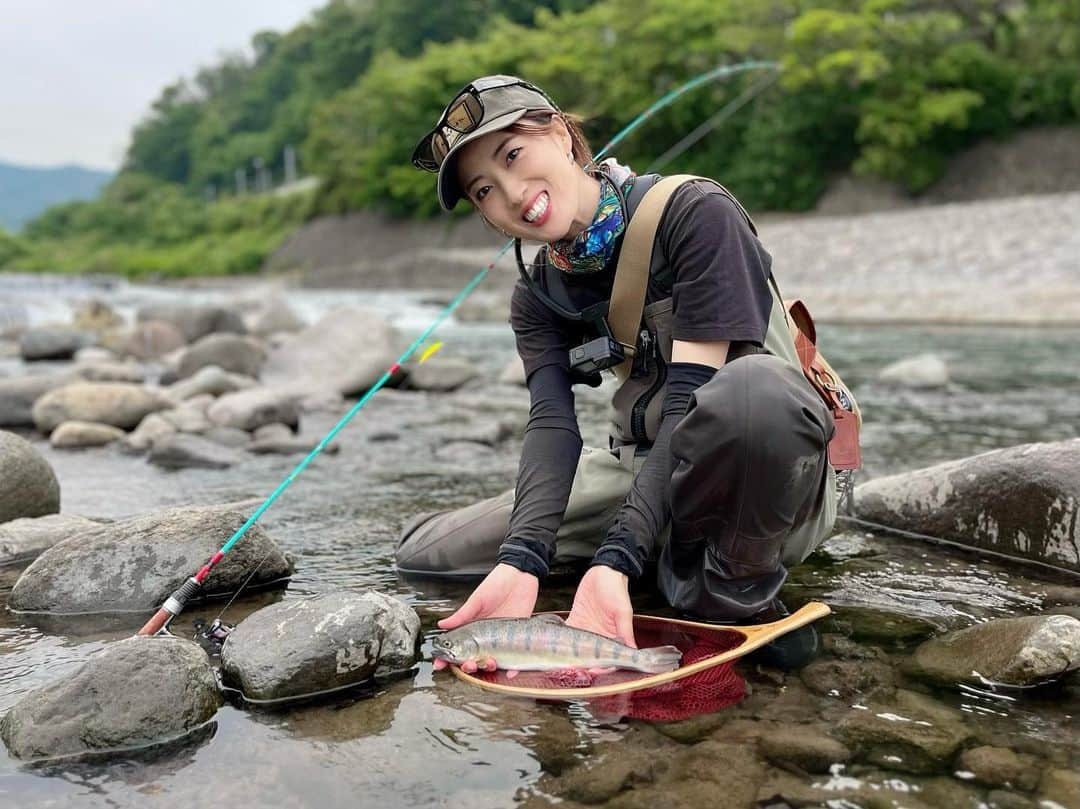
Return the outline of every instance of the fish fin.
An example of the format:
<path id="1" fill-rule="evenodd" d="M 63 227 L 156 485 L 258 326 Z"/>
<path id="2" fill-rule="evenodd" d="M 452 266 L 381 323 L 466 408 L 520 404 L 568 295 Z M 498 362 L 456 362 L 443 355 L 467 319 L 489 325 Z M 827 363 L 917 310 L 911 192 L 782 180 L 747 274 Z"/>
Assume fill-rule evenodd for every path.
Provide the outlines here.
<path id="1" fill-rule="evenodd" d="M 550 613 L 540 613 L 532 616 L 532 620 L 540 621 L 549 623 L 564 624 L 565 620 L 560 616 Z"/>
<path id="2" fill-rule="evenodd" d="M 682 652 L 675 646 L 666 645 L 639 650 L 638 659 L 643 671 L 650 673 L 662 673 L 672 671 L 680 667 Z"/>

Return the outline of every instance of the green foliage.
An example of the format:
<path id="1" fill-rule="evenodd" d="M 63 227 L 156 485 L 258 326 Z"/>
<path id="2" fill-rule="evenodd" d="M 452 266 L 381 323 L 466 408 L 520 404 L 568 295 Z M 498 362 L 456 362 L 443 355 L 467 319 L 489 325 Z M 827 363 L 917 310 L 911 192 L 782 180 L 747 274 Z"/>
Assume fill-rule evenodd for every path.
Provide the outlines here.
<path id="1" fill-rule="evenodd" d="M 0 269 L 14 260 L 26 256 L 29 251 L 24 241 L 0 228 Z"/>

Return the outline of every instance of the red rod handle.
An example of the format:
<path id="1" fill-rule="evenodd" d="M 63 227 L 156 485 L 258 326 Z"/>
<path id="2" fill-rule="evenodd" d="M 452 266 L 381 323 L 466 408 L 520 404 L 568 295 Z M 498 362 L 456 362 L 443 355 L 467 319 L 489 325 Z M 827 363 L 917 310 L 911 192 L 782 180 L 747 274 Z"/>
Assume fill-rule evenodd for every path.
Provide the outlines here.
<path id="1" fill-rule="evenodd" d="M 138 632 L 136 636 L 152 636 L 157 634 L 168 622 L 173 617 L 171 613 L 163 607 L 158 610 L 154 615 Z"/>

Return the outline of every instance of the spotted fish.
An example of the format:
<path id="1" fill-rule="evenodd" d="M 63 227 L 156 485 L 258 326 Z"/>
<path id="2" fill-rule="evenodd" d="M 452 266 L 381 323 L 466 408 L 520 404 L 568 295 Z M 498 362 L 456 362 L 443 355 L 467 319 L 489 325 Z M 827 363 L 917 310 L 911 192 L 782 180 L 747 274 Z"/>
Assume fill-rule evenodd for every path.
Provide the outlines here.
<path id="1" fill-rule="evenodd" d="M 662 646 L 645 649 L 635 649 L 620 642 L 592 632 L 567 626 L 560 617 L 552 615 L 539 615 L 526 619 L 487 619 L 474 622 L 442 634 L 433 640 L 434 656 L 455 664 L 493 658 L 500 668 L 523 671 L 617 668 L 653 673 L 667 672 L 678 668 L 682 654 L 675 646 Z"/>

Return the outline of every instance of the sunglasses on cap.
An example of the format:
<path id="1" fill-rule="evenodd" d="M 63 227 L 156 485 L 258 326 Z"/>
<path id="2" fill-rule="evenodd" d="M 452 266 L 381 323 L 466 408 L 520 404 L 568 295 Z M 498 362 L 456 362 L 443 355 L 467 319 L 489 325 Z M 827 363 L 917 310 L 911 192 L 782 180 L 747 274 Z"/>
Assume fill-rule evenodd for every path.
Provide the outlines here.
<path id="1" fill-rule="evenodd" d="M 448 155 L 461 140 L 482 126 L 511 113 L 534 109 L 558 109 L 544 92 L 532 84 L 512 76 L 491 76 L 475 80 L 464 87 L 445 110 L 436 126 L 419 143 L 413 153 L 412 162 L 415 167 L 426 171 L 437 172 Z"/>

